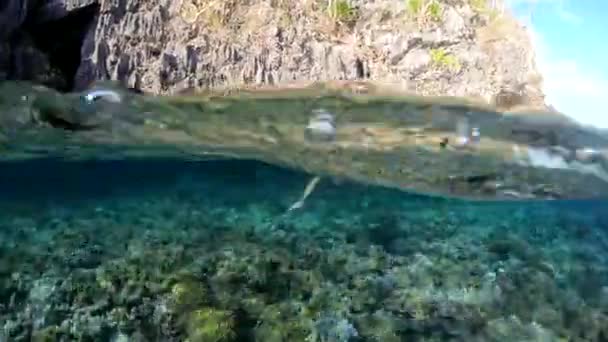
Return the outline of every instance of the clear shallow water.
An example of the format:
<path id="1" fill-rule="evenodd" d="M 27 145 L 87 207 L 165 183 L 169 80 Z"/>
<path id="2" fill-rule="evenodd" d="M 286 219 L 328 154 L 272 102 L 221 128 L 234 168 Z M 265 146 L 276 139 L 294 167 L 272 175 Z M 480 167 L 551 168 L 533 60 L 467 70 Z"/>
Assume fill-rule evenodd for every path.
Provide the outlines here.
<path id="1" fill-rule="evenodd" d="M 97 162 L 68 162 L 53 159 L 2 163 L 0 170 L 0 341 L 492 341 L 608 341 L 608 201 L 475 202 L 414 195 L 394 190 L 322 178 L 300 209 L 284 213 L 299 198 L 312 176 L 254 161 L 229 161 L 187 162 L 168 159 L 150 159 Z"/>

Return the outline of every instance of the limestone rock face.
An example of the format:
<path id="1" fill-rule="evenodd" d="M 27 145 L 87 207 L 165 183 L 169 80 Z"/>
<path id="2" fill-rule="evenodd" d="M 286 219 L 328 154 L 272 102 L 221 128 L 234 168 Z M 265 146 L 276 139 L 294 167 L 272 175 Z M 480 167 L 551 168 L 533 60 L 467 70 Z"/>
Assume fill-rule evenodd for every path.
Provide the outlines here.
<path id="1" fill-rule="evenodd" d="M 1 22 L 0 34 L 18 30 L 28 15 L 47 20 L 60 20 L 70 13 L 86 7 L 96 6 L 96 14 L 79 23 L 87 34 L 81 39 L 78 69 L 65 77 L 74 79 L 73 88 L 83 89 L 96 79 L 116 79 L 131 87 L 158 94 L 171 93 L 185 89 L 250 84 L 277 84 L 305 80 L 369 80 L 389 82 L 403 89 L 424 95 L 453 95 L 480 98 L 504 108 L 519 106 L 544 107 L 544 100 L 541 88 L 542 79 L 537 70 L 528 31 L 507 13 L 500 13 L 490 8 L 476 9 L 466 0 L 442 1 L 433 13 L 421 9 L 417 14 L 402 0 L 351 1 L 347 9 L 333 10 L 326 5 L 330 1 L 262 0 L 237 1 L 183 0 L 54 0 L 40 7 L 41 0 L 7 0 L 9 4 L 0 9 Z M 4 40 L 0 54 L 6 56 L 6 40 Z M 31 2 L 38 2 L 38 11 L 31 10 Z"/>

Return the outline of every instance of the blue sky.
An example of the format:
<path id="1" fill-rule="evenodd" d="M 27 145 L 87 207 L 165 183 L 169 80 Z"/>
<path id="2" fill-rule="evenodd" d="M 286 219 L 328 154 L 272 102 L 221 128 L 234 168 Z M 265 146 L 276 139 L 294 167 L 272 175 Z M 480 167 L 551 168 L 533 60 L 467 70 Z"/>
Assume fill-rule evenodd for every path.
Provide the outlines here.
<path id="1" fill-rule="evenodd" d="M 608 102 L 608 42 L 608 7 L 608 0 L 506 0 L 517 16 L 530 25 L 537 54 L 537 62 L 545 80 L 544 84 L 547 101 L 561 111 L 584 124 L 588 124 L 608 129 L 608 111 L 605 106 Z"/>

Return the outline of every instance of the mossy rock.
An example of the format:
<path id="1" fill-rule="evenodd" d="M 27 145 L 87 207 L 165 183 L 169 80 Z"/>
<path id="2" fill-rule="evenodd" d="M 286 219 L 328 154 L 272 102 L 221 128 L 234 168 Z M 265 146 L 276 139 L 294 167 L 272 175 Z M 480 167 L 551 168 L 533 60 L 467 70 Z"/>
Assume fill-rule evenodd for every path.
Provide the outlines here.
<path id="1" fill-rule="evenodd" d="M 188 312 L 209 303 L 209 293 L 207 288 L 203 282 L 193 277 L 182 276 L 172 284 L 170 291 L 170 304 L 173 311 L 178 312 Z"/>
<path id="2" fill-rule="evenodd" d="M 189 314 L 185 325 L 186 329 L 186 342 L 221 342 L 236 341 L 236 336 L 235 327 L 236 321 L 231 311 L 219 310 L 212 308 L 202 308 L 194 311 Z"/>
<path id="3" fill-rule="evenodd" d="M 53 342 L 58 340 L 60 334 L 59 327 L 55 326 L 50 326 L 43 329 L 33 332 L 31 339 L 32 342 Z"/>

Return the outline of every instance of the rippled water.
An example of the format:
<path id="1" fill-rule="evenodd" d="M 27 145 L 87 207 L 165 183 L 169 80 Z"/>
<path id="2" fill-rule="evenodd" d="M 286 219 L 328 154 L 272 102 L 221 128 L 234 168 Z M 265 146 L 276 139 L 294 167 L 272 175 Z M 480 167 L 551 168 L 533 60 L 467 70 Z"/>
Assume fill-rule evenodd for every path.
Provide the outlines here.
<path id="1" fill-rule="evenodd" d="M 467 200 L 452 196 L 431 196 L 354 180 L 339 172 L 310 173 L 244 157 L 188 161 L 183 156 L 161 157 L 147 152 L 145 157 L 71 160 L 48 156 L 38 149 L 36 158 L 5 158 L 0 167 L 0 341 L 358 341 L 608 341 L 608 201 L 602 196 L 547 200 L 504 199 Z M 376 153 L 371 149 L 358 160 L 385 170 L 391 158 L 363 159 Z"/>

